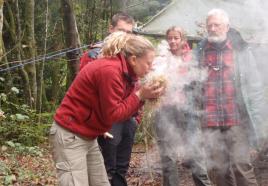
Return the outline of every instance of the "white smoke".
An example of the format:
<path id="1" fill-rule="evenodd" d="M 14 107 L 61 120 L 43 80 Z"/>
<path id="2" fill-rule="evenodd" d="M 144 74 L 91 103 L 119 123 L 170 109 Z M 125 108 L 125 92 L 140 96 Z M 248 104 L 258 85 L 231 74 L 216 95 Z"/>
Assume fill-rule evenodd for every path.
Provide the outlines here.
<path id="1" fill-rule="evenodd" d="M 258 72 L 263 82 L 263 88 L 265 96 L 264 102 L 267 103 L 268 95 L 268 33 L 268 10 L 268 1 L 260 0 L 224 0 L 218 1 L 219 7 L 214 7 L 208 6 L 204 3 L 198 11 L 203 11 L 198 18 L 203 17 L 203 22 L 205 22 L 205 14 L 212 8 L 223 8 L 230 16 L 230 27 L 233 27 L 241 33 L 243 38 L 248 42 L 254 54 L 256 64 L 258 68 Z M 190 85 L 193 81 L 202 82 L 207 78 L 206 70 L 200 70 L 196 68 L 197 62 L 193 61 L 186 63 L 182 63 L 181 59 L 175 57 L 169 52 L 167 42 L 162 41 L 158 47 L 159 55 L 155 61 L 155 70 L 152 75 L 163 75 L 167 78 L 168 86 L 166 93 L 162 99 L 161 106 L 171 103 L 175 103 L 178 108 L 187 110 L 191 108 L 187 102 L 184 102 L 182 98 L 184 94 L 184 87 Z M 180 158 L 190 156 L 194 153 L 186 149 L 191 145 L 200 145 L 200 149 L 204 147 L 199 143 L 202 139 L 189 133 L 189 140 L 184 143 L 174 142 L 171 146 L 176 149 Z M 211 132 L 203 134 L 206 141 L 210 141 L 214 150 L 218 148 L 222 151 L 229 151 L 230 149 L 223 145 L 219 145 L 221 140 L 218 132 Z M 266 121 L 262 121 L 258 127 L 258 131 L 262 131 L 268 138 L 268 122 L 265 116 L 268 116 L 268 105 L 266 104 L 263 108 L 262 113 Z M 223 164 L 217 164 L 208 157 L 208 167 L 224 167 L 227 162 L 220 162 Z M 178 74 L 178 69 L 186 68 L 188 68 L 188 73 L 184 75 Z M 177 136 L 178 134 L 174 132 L 174 128 L 171 127 L 168 136 Z M 174 19 L 166 20 L 166 22 L 173 20 Z M 188 1 L 183 1 L 185 5 Z M 198 21 L 200 20 L 192 20 L 192 22 Z M 257 146 L 253 146 L 253 148 L 257 148 Z M 192 7 L 192 4 L 188 5 Z M 234 156 L 238 156 L 235 153 Z"/>
<path id="2" fill-rule="evenodd" d="M 155 77 L 160 77 L 160 76 L 165 78 L 167 82 L 167 86 L 165 94 L 161 99 L 160 107 L 166 104 L 171 104 L 175 105 L 179 108 L 186 108 L 187 106 L 184 90 L 186 86 L 190 86 L 194 82 L 201 82 L 205 80 L 207 76 L 204 69 L 197 68 L 197 62 L 192 60 L 184 62 L 181 57 L 174 56 L 170 51 L 167 43 L 164 39 L 157 47 L 158 54 L 153 63 L 153 71 L 149 73 L 145 79 L 149 80 Z"/>
<path id="3" fill-rule="evenodd" d="M 186 87 L 191 87 L 193 83 L 202 83 L 207 77 L 207 72 L 205 69 L 201 69 L 196 65 L 198 65 L 197 61 L 192 60 L 188 61 L 183 61 L 181 57 L 176 57 L 170 52 L 169 47 L 166 41 L 161 41 L 157 48 L 158 54 L 153 63 L 153 71 L 146 76 L 144 81 L 149 81 L 157 77 L 164 77 L 166 80 L 166 91 L 160 100 L 160 104 L 155 108 L 155 112 L 164 107 L 171 105 L 182 115 L 186 112 L 194 114 L 198 111 L 193 108 L 194 103 L 192 103 L 193 99 L 189 99 L 189 96 L 194 96 L 194 90 Z M 161 136 L 162 140 L 170 141 L 168 145 L 171 151 L 175 151 L 180 158 L 187 159 L 195 154 L 190 147 L 196 147 L 201 146 L 201 137 L 200 133 L 195 133 L 191 132 L 191 127 L 200 128 L 200 126 L 188 126 L 183 123 L 176 123 L 170 118 L 170 113 L 166 113 L 169 111 L 162 110 L 160 120 L 164 127 L 165 135 Z"/>

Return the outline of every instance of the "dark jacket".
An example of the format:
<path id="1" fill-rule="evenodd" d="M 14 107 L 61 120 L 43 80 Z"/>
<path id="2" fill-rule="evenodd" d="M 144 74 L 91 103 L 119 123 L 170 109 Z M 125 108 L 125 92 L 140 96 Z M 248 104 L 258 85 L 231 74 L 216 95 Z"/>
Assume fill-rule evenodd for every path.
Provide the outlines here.
<path id="1" fill-rule="evenodd" d="M 80 68 L 79 70 L 81 71 L 83 67 L 89 63 L 97 59 L 99 54 L 100 54 L 103 43 L 102 41 L 100 42 L 99 42 L 90 47 L 90 50 L 87 51 L 83 53 L 83 54 L 80 59 Z"/>

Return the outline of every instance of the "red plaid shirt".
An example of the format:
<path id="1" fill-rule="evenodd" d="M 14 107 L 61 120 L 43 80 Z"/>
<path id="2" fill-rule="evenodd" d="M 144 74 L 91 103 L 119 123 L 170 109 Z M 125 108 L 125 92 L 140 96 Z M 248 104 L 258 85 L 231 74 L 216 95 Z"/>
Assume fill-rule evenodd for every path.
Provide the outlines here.
<path id="1" fill-rule="evenodd" d="M 234 59 L 232 46 L 230 41 L 227 41 L 224 45 L 216 47 L 209 43 L 205 46 L 203 56 L 202 63 L 208 70 L 208 76 L 207 80 L 204 85 L 204 104 L 205 114 L 204 121 L 203 125 L 207 127 L 224 126 L 231 126 L 239 124 L 239 118 L 238 105 L 236 104 L 235 95 L 234 72 Z"/>

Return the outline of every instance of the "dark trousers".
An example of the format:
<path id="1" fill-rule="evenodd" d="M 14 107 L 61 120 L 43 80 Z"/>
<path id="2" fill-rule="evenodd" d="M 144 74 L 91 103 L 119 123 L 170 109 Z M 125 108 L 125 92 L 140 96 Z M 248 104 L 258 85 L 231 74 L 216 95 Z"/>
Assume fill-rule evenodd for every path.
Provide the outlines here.
<path id="1" fill-rule="evenodd" d="M 163 186 L 179 186 L 179 176 L 177 164 L 178 157 L 179 153 L 183 153 L 187 160 L 187 164 L 191 169 L 194 182 L 196 186 L 212 186 L 207 172 L 205 160 L 206 160 L 204 151 L 202 147 L 202 138 L 199 123 L 196 117 L 192 116 L 181 110 L 179 110 L 174 106 L 162 107 L 160 112 L 156 112 L 155 121 L 155 130 L 161 159 L 163 176 Z"/>
<path id="2" fill-rule="evenodd" d="M 250 154 L 250 149 L 248 136 L 248 132 L 242 125 L 229 127 L 224 129 L 219 127 L 203 129 L 206 137 L 206 150 L 208 157 L 208 164 L 211 171 L 217 186 L 258 186 L 257 181 L 254 173 L 254 169 L 251 163 Z"/>
<path id="3" fill-rule="evenodd" d="M 98 138 L 98 142 L 103 156 L 105 165 L 109 180 L 112 186 L 127 186 L 127 182 L 125 177 L 128 169 L 131 156 L 132 148 L 134 141 L 135 133 L 137 126 L 136 120 L 132 117 L 131 119 L 121 123 L 117 123 L 113 124 L 112 129 L 108 132 L 113 135 L 113 139 L 101 137 Z"/>

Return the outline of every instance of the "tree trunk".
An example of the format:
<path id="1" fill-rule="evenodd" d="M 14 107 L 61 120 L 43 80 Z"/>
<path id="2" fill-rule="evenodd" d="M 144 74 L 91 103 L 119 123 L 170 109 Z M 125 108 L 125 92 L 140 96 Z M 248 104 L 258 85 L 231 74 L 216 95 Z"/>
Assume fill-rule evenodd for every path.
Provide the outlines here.
<path id="1" fill-rule="evenodd" d="M 4 85 L 5 91 L 6 92 L 10 92 L 10 90 L 13 85 L 12 81 L 13 79 L 12 75 L 11 75 L 10 71 L 6 71 L 7 75 L 6 78 L 7 76 L 7 80 L 5 82 L 5 87 Z M 2 65 L 1 68 L 8 68 L 10 67 L 8 63 L 7 56 L 4 54 L 6 53 L 4 43 L 2 43 L 2 50 L 4 55 L 1 58 L 0 62 L 4 62 L 2 63 L 6 65 Z"/>
<path id="2" fill-rule="evenodd" d="M 51 82 L 52 82 L 50 94 L 50 100 L 52 103 L 52 104 L 56 106 L 57 102 L 58 99 L 59 101 L 60 90 L 59 88 L 63 83 L 66 76 L 66 73 L 62 74 L 64 73 L 60 72 L 61 66 L 59 62 L 60 61 L 56 61 L 56 62 L 52 64 L 51 73 Z"/>
<path id="3" fill-rule="evenodd" d="M 9 1 L 5 1 L 5 7 L 7 10 L 6 18 L 7 16 L 9 19 L 9 23 L 5 18 L 4 21 L 5 29 L 7 30 L 10 36 L 9 41 L 9 42 L 5 44 L 11 48 L 14 48 L 14 51 L 15 55 L 9 59 L 18 61 L 18 64 L 22 65 L 21 61 L 22 59 L 22 55 L 21 38 L 22 34 L 21 31 L 21 27 L 19 9 L 18 0 L 13 1 L 15 2 L 11 2 L 13 6 L 12 7 Z M 31 105 L 31 93 L 28 75 L 23 66 L 19 66 L 18 72 L 21 78 L 23 85 L 23 90 L 24 98 L 25 102 L 29 105 Z M 12 78 L 9 78 L 9 81 L 12 81 Z M 7 61 L 6 57 L 5 60 Z"/>
<path id="4" fill-rule="evenodd" d="M 8 61 L 6 56 L 7 55 L 3 56 L 5 53 L 5 48 L 3 40 L 3 35 L 2 37 L 3 31 L 2 33 L 3 29 L 3 24 L 4 20 L 3 13 L 3 7 L 4 1 L 2 0 L 0 0 L 0 62 L 2 62 L 6 64 L 7 65 L 5 65 L 0 68 L 8 68 L 9 66 Z M 10 89 L 12 85 L 12 78 L 10 72 L 7 72 L 8 81 L 7 82 L 6 87 L 5 85 L 6 91 L 10 91 Z"/>
<path id="5" fill-rule="evenodd" d="M 34 0 L 26 0 L 24 6 L 24 15 L 25 21 L 24 26 L 25 34 L 24 32 L 23 42 L 26 46 L 24 50 L 24 52 L 26 59 L 35 59 L 36 51 L 35 41 L 34 34 L 34 6 L 35 8 Z M 31 105 L 30 103 L 31 108 L 36 109 L 37 91 L 36 71 L 36 68 L 35 63 L 31 63 L 25 66 L 25 68 L 29 77 L 30 86 L 31 90 Z"/>
<path id="6" fill-rule="evenodd" d="M 51 73 L 51 84 L 52 82 L 48 95 L 50 95 L 49 101 L 51 101 L 52 105 L 57 106 L 61 94 L 61 90 L 62 91 L 66 92 L 60 88 L 64 83 L 67 76 L 67 74 L 66 70 L 61 70 L 66 68 L 67 64 L 64 64 L 63 59 L 56 59 L 48 68 L 48 69 Z M 56 51 L 61 50 L 59 49 L 65 48 L 63 38 L 63 28 L 62 24 L 56 24 L 55 27 L 55 35 L 62 36 L 60 37 L 55 37 L 53 40 L 53 50 Z"/>
<path id="7" fill-rule="evenodd" d="M 36 107 L 39 113 L 43 112 L 42 111 L 42 102 L 43 94 L 45 95 L 43 90 L 44 90 L 43 86 L 44 86 L 43 78 L 44 64 L 45 60 L 44 60 L 38 64 L 37 65 L 37 99 L 37 107 Z M 45 31 L 44 45 L 44 59 L 45 59 L 47 47 L 47 42 L 48 24 L 48 0 L 45 0 L 46 7 L 45 22 Z M 40 124 L 41 115 L 40 113 L 39 118 L 39 122 Z"/>
<path id="8" fill-rule="evenodd" d="M 15 3 L 15 9 L 14 14 L 15 12 L 15 18 L 17 27 L 16 32 L 17 32 L 17 36 L 18 37 L 14 38 L 14 43 L 17 43 L 18 47 L 17 47 L 15 52 L 17 57 L 15 58 L 19 61 L 21 61 L 22 57 L 22 46 L 21 41 L 22 37 L 21 26 L 20 17 L 18 0 L 16 0 Z M 25 69 L 24 70 L 24 66 L 21 66 L 19 69 L 19 74 L 22 79 L 23 84 L 23 88 L 24 98 L 27 104 L 30 105 L 31 105 L 31 91 L 29 79 L 28 75 Z M 15 28 L 14 29 L 15 31 Z M 20 63 L 21 65 L 21 62 Z"/>
<path id="9" fill-rule="evenodd" d="M 2 32 L 3 24 L 3 5 L 4 1 L 2 0 L 0 0 L 0 61 L 1 61 L 3 54 L 3 47 L 4 49 L 3 44 Z"/>
<path id="10" fill-rule="evenodd" d="M 91 16 L 90 23 L 90 34 L 89 32 L 90 39 L 90 43 L 93 43 L 95 37 L 94 36 L 94 17 L 96 10 L 96 5 L 95 0 L 93 0 L 92 5 L 91 15 L 90 18 Z"/>
<path id="11" fill-rule="evenodd" d="M 2 0 L 0 0 L 0 65 L 2 61 L 5 65 L 0 67 L 3 68 L 9 68 L 8 59 L 7 61 L 7 56 L 5 55 L 6 51 L 5 52 L 5 47 L 3 39 L 3 26 L 4 22 L 3 7 L 4 1 Z M 10 91 L 10 89 L 12 85 L 12 77 L 9 71 L 7 71 L 7 75 L 8 79 L 6 83 L 5 89 L 7 89 L 4 91 Z"/>
<path id="12" fill-rule="evenodd" d="M 80 41 L 78 33 L 76 21 L 72 6 L 72 1 L 70 0 L 61 0 L 63 13 L 64 32 L 65 36 L 66 47 L 68 48 L 75 49 L 80 47 Z M 74 79 L 79 69 L 79 55 L 81 54 L 81 50 L 74 50 L 67 53 L 68 65 L 68 70 L 69 70 L 67 78 L 67 87 L 69 87 L 69 86 Z"/>

